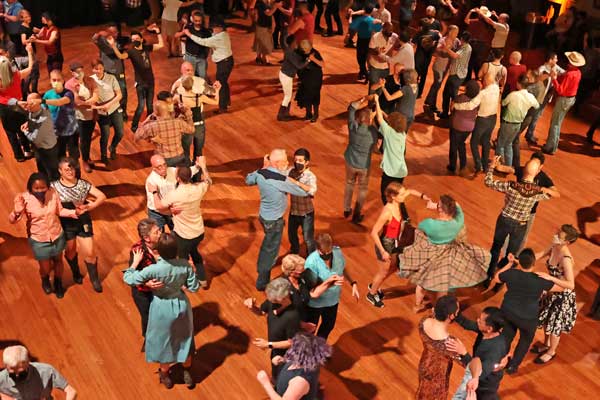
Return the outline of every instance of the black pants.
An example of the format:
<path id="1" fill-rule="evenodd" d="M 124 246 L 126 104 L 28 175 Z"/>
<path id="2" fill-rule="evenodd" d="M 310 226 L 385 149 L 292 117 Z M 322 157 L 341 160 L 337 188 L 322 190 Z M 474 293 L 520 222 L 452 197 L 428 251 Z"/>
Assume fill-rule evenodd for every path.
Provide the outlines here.
<path id="1" fill-rule="evenodd" d="M 451 171 L 455 171 L 456 169 L 457 158 L 458 156 L 460 169 L 464 169 L 467 165 L 466 144 L 465 145 L 466 140 L 470 134 L 470 132 L 465 132 L 456 130 L 451 127 L 450 132 L 449 159 L 448 169 Z"/>
<path id="2" fill-rule="evenodd" d="M 69 157 L 78 162 L 80 156 L 79 143 L 79 134 L 77 131 L 75 134 L 68 136 L 57 136 L 58 144 L 58 157 L 59 159 L 66 156 L 68 152 Z"/>
<path id="3" fill-rule="evenodd" d="M 426 81 L 429 66 L 432 58 L 432 54 L 424 51 L 418 48 L 415 54 L 415 69 L 418 75 L 418 95 L 420 98 L 423 94 L 424 88 Z"/>
<path id="4" fill-rule="evenodd" d="M 48 149 L 35 148 L 35 156 L 36 164 L 38 172 L 43 173 L 52 181 L 59 179 L 58 166 L 59 157 L 58 156 L 59 148 L 58 143 L 53 147 Z"/>
<path id="5" fill-rule="evenodd" d="M 590 308 L 590 314 L 591 318 L 598 320 L 600 320 L 600 287 L 599 287 L 596 293 L 592 304 Z"/>
<path id="6" fill-rule="evenodd" d="M 286 16 L 278 10 L 275 14 L 274 20 L 275 24 L 273 30 L 273 38 L 274 48 L 279 48 L 284 49 L 286 46 L 285 41 L 287 37 L 287 29 L 286 25 L 287 21 L 287 16 Z"/>
<path id="7" fill-rule="evenodd" d="M 149 292 L 141 291 L 136 287 L 132 287 L 132 296 L 135 304 L 140 314 L 141 320 L 141 324 L 142 336 L 145 337 L 147 328 L 150 305 L 153 298 L 153 294 L 150 290 Z"/>
<path id="8" fill-rule="evenodd" d="M 500 214 L 497 219 L 495 229 L 492 248 L 490 249 L 491 255 L 490 265 L 488 271 L 488 276 L 493 279 L 501 250 L 507 237 L 509 237 L 509 240 L 505 256 L 511 252 L 516 258 L 518 250 L 519 250 L 524 239 L 527 227 L 527 222 L 521 222 Z"/>
<path id="9" fill-rule="evenodd" d="M 503 315 L 506 322 L 502 333 L 506 340 L 509 349 L 518 329 L 519 333 L 519 340 L 514 352 L 513 357 L 508 366 L 518 367 L 527 353 L 535 335 L 537 327 L 537 317 L 533 319 L 524 319 L 519 317 L 508 311 L 503 310 Z"/>
<path id="10" fill-rule="evenodd" d="M 315 29 L 322 29 L 320 26 L 320 22 L 322 14 L 324 9 L 323 0 L 308 0 L 308 7 L 310 12 L 312 13 L 316 5 L 317 11 L 317 12 L 315 16 Z"/>
<path id="11" fill-rule="evenodd" d="M 454 99 L 457 95 L 461 84 L 463 80 L 456 75 L 450 75 L 447 79 L 444 87 L 443 94 L 442 111 L 443 115 L 448 115 L 450 108 L 450 101 Z"/>
<path id="12" fill-rule="evenodd" d="M 63 56 L 60 52 L 55 54 L 49 55 L 47 57 L 47 66 L 48 73 L 49 75 L 52 70 L 57 70 L 62 71 L 63 61 L 64 61 Z"/>
<path id="13" fill-rule="evenodd" d="M 358 37 L 356 45 L 356 55 L 357 61 L 359 68 L 359 78 L 368 78 L 368 73 L 366 65 L 368 54 L 369 48 L 370 38 L 362 38 Z"/>
<path id="14" fill-rule="evenodd" d="M 217 68 L 216 75 L 216 79 L 222 85 L 219 94 L 219 109 L 222 111 L 226 111 L 231 104 L 230 95 L 230 89 L 228 81 L 230 75 L 232 71 L 234 65 L 234 61 L 233 56 L 227 58 L 216 63 Z"/>
<path id="15" fill-rule="evenodd" d="M 490 51 L 490 47 L 486 42 L 479 40 L 472 40 L 470 43 L 472 50 L 468 65 L 468 70 L 466 80 L 477 79 L 481 65 L 488 60 Z M 474 75 L 474 78 L 471 77 Z"/>
<path id="16" fill-rule="evenodd" d="M 142 84 L 136 83 L 136 91 L 138 103 L 133 117 L 132 124 L 132 128 L 136 129 L 137 128 L 142 114 L 144 109 L 145 104 L 148 116 L 153 113 L 154 88 L 154 84 Z"/>
<path id="17" fill-rule="evenodd" d="M 206 277 L 203 263 L 203 259 L 201 255 L 198 250 L 198 246 L 204 238 L 204 234 L 202 234 L 196 238 L 188 239 L 183 238 L 178 235 L 177 232 L 173 232 L 177 243 L 178 249 L 178 258 L 182 259 L 187 260 L 191 257 L 195 267 L 198 280 L 205 281 Z"/>
<path id="18" fill-rule="evenodd" d="M 307 248 L 307 255 L 315 251 L 316 247 L 314 237 L 314 211 L 303 216 L 290 214 L 288 218 L 288 238 L 290 242 L 291 248 L 290 252 L 293 254 L 298 254 L 300 249 L 298 230 L 301 226 L 302 230 L 302 234 Z"/>
<path id="19" fill-rule="evenodd" d="M 598 116 L 592 124 L 591 124 L 589 129 L 586 135 L 588 141 L 592 141 L 595 131 L 600 125 L 600 113 Z"/>
<path id="20" fill-rule="evenodd" d="M 384 205 L 388 202 L 385 195 L 385 191 L 388 185 L 392 182 L 396 182 L 403 183 L 404 178 L 398 178 L 389 176 L 384 173 L 386 172 L 382 172 L 382 176 L 380 186 L 381 198 Z"/>
<path id="21" fill-rule="evenodd" d="M 25 78 L 21 81 L 22 96 L 22 100 L 25 101 L 29 93 L 38 93 L 38 83 L 40 75 L 39 67 L 39 63 L 35 60 L 30 74 L 30 75 Z"/>
<path id="22" fill-rule="evenodd" d="M 9 141 L 15 159 L 21 160 L 24 159 L 24 152 L 30 152 L 31 150 L 30 142 L 25 136 L 20 129 L 20 125 L 27 121 L 27 118 L 25 114 L 17 112 L 5 105 L 0 105 L 0 117 L 5 132 Z"/>
<path id="23" fill-rule="evenodd" d="M 90 159 L 90 150 L 93 132 L 95 127 L 95 120 L 78 120 L 80 141 L 80 150 L 83 161 L 88 162 Z"/>
<path id="24" fill-rule="evenodd" d="M 327 307 L 318 308 L 308 307 L 308 314 L 307 318 L 309 322 L 316 324 L 321 320 L 321 323 L 316 334 L 320 337 L 327 339 L 330 333 L 333 329 L 336 321 L 338 308 L 338 304 Z"/>
<path id="25" fill-rule="evenodd" d="M 343 33 L 343 27 L 341 19 L 340 14 L 339 0 L 329 0 L 326 7 L 325 14 L 326 23 L 327 27 L 327 31 L 329 34 L 333 33 L 333 29 L 332 16 L 335 21 L 337 29 L 337 33 Z"/>

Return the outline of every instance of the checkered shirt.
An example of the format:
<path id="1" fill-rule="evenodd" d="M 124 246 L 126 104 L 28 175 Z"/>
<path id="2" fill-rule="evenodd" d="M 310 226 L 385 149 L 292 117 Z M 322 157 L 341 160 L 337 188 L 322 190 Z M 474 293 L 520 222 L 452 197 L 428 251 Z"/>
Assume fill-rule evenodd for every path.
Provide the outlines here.
<path id="1" fill-rule="evenodd" d="M 505 193 L 505 204 L 502 210 L 502 215 L 520 222 L 527 222 L 531 215 L 531 210 L 538 201 L 551 199 L 551 196 L 542 192 L 542 187 L 530 182 L 503 181 L 493 180 L 493 169 L 490 169 L 486 175 L 485 180 L 485 185 L 499 192 Z"/>
<path id="2" fill-rule="evenodd" d="M 297 180 L 301 183 L 310 186 L 309 196 L 303 197 L 291 195 L 291 201 L 290 214 L 297 216 L 304 216 L 314 211 L 313 198 L 317 190 L 317 179 L 315 174 L 307 168 L 300 176 Z"/>
<path id="3" fill-rule="evenodd" d="M 151 141 L 156 147 L 157 152 L 165 158 L 171 158 L 179 156 L 184 153 L 182 145 L 182 133 L 194 133 L 194 128 L 191 111 L 187 108 L 185 113 L 176 118 L 169 117 L 153 120 L 149 120 L 139 127 L 135 135 L 137 139 L 143 139 Z"/>

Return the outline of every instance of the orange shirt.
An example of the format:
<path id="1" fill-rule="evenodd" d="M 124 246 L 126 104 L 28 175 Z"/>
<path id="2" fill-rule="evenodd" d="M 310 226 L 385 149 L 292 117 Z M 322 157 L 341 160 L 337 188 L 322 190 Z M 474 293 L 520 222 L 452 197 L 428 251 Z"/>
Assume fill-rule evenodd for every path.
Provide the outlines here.
<path id="1" fill-rule="evenodd" d="M 25 205 L 25 209 L 19 220 L 25 214 L 27 218 L 26 224 L 28 237 L 39 242 L 48 242 L 57 240 L 63 230 L 58 216 L 76 218 L 76 211 L 63 208 L 59 198 L 54 189 L 49 189 L 46 194 L 45 203 L 41 204 L 39 200 L 29 192 L 22 193 Z"/>

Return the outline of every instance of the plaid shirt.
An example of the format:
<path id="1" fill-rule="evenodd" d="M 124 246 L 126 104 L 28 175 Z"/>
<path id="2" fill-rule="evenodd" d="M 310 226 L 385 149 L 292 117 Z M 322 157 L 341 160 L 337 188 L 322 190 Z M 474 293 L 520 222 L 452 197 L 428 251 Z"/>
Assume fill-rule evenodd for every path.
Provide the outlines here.
<path id="1" fill-rule="evenodd" d="M 139 271 L 151 265 L 156 263 L 155 257 L 142 240 L 140 240 L 134 244 L 131 248 L 130 253 L 129 265 L 131 266 L 133 259 L 133 255 L 134 251 L 142 250 L 143 254 L 140 262 L 136 268 Z M 139 291 L 143 291 L 148 292 L 152 290 L 144 285 L 138 285 L 137 288 Z"/>
<path id="2" fill-rule="evenodd" d="M 303 197 L 291 195 L 291 201 L 290 214 L 297 216 L 304 216 L 314 211 L 313 200 L 312 200 L 317 190 L 317 177 L 309 169 L 305 169 L 299 177 L 291 176 L 296 179 L 301 183 L 309 186 L 308 196 Z"/>
<path id="3" fill-rule="evenodd" d="M 503 181 L 493 180 L 493 169 L 490 169 L 486 175 L 485 180 L 485 185 L 495 190 L 506 194 L 504 207 L 502 211 L 502 215 L 520 222 L 527 222 L 530 218 L 532 209 L 537 202 L 541 200 L 549 200 L 551 196 L 542 192 L 542 187 L 530 182 Z"/>
<path id="4" fill-rule="evenodd" d="M 135 140 L 145 139 L 153 142 L 156 147 L 157 152 L 165 158 L 171 158 L 183 155 L 182 138 L 182 134 L 190 134 L 194 132 L 194 128 L 192 113 L 189 108 L 185 108 L 184 113 L 176 117 L 169 117 L 145 121 L 138 129 L 135 134 Z"/>

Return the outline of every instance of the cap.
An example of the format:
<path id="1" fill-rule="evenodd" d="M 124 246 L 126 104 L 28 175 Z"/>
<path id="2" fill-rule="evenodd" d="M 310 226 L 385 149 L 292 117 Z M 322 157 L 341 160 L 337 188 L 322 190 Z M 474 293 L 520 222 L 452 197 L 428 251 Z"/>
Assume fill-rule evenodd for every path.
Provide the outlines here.
<path id="1" fill-rule="evenodd" d="M 80 68 L 83 68 L 83 64 L 79 62 L 75 62 L 71 63 L 69 68 L 70 68 L 71 71 L 74 71 Z"/>

